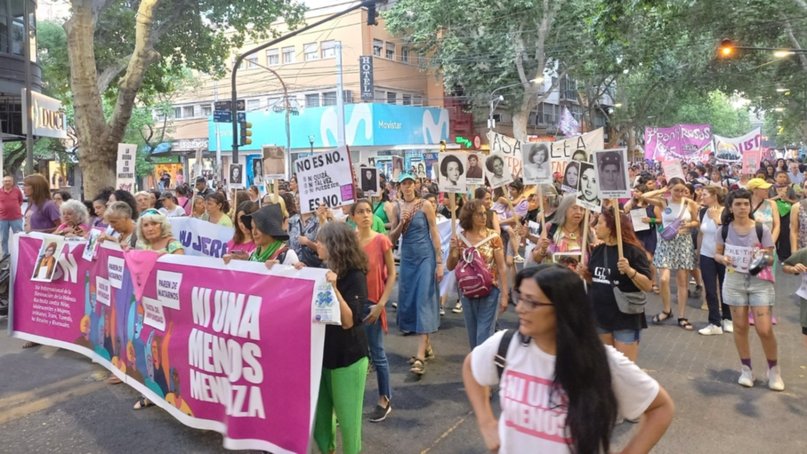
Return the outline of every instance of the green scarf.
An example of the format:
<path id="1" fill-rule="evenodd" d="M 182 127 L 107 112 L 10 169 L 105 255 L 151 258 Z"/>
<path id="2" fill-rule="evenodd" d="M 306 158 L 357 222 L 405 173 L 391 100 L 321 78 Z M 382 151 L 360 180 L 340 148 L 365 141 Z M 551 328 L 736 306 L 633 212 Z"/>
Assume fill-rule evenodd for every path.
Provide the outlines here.
<path id="1" fill-rule="evenodd" d="M 258 248 L 253 252 L 249 259 L 251 261 L 264 262 L 268 261 L 273 254 L 283 246 L 283 242 L 279 240 L 275 240 L 274 242 L 269 245 L 264 249 Z"/>

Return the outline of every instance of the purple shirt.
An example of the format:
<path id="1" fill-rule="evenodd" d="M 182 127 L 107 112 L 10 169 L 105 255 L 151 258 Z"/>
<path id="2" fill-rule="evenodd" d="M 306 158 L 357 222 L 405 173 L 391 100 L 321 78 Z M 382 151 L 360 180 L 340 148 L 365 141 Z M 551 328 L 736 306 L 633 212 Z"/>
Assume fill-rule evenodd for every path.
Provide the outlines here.
<path id="1" fill-rule="evenodd" d="M 28 207 L 28 212 L 30 216 L 29 225 L 31 231 L 51 231 L 61 224 L 60 211 L 56 204 L 51 200 L 47 200 L 41 208 L 33 204 Z"/>

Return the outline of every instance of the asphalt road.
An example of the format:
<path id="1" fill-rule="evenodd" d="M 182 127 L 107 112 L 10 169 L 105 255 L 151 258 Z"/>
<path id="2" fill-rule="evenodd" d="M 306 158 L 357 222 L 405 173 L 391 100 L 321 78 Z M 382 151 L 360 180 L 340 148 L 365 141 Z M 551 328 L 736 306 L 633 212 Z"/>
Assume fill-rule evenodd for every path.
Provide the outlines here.
<path id="1" fill-rule="evenodd" d="M 670 324 L 650 327 L 643 335 L 639 364 L 663 384 L 676 402 L 677 412 L 673 425 L 654 451 L 660 453 L 807 453 L 807 438 L 802 432 L 807 410 L 807 355 L 798 324 L 798 306 L 791 296 L 798 282 L 793 276 L 778 275 L 776 315 L 780 321 L 775 330 L 779 343 L 779 354 L 786 390 L 778 394 L 767 389 L 761 377 L 765 362 L 757 338 L 752 334 L 752 356 L 758 376 L 754 389 L 745 389 L 736 384 L 739 362 L 731 335 L 705 337 Z M 134 412 L 131 407 L 138 395 L 125 385 L 105 385 L 103 369 L 79 355 L 46 346 L 22 350 L 22 342 L 2 334 L 0 338 L 0 453 L 130 453 L 139 452 L 204 453 L 224 452 L 220 434 L 187 428 L 156 407 Z M 464 393 L 460 372 L 461 363 L 468 350 L 462 316 L 448 312 L 432 341 L 438 358 L 428 364 L 425 376 L 418 381 L 409 374 L 407 360 L 416 347 L 416 339 L 399 335 L 394 326 L 394 312 L 387 347 L 391 363 L 394 410 L 385 422 L 364 424 L 364 453 L 485 453 Z M 707 314 L 693 298 L 687 315 L 697 328 L 704 326 Z M 368 376 L 364 410 L 371 412 L 377 393 L 375 375 Z M 615 449 L 624 443 L 634 426 L 625 423 L 615 428 Z M 512 307 L 500 322 L 501 327 L 516 326 Z M 661 309 L 659 298 L 652 295 L 648 313 L 653 314 Z"/>

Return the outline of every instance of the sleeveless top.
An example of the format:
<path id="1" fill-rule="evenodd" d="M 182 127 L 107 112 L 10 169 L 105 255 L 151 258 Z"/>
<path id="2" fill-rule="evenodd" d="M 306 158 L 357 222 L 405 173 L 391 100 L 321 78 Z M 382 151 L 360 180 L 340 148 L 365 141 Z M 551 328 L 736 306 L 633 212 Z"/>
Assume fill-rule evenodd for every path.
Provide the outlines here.
<path id="1" fill-rule="evenodd" d="M 803 202 L 799 202 L 800 206 L 798 217 L 798 249 L 802 248 L 807 247 L 807 203 L 801 203 Z"/>
<path id="2" fill-rule="evenodd" d="M 669 202 L 662 212 L 662 222 L 665 227 L 675 221 L 679 216 L 680 212 L 680 217 L 684 222 L 688 222 L 692 220 L 690 210 L 684 205 L 682 213 L 681 211 L 683 202 L 677 203 Z"/>
<path id="3" fill-rule="evenodd" d="M 771 205 L 771 201 L 766 199 L 761 204 L 754 212 L 754 220 L 761 223 L 768 228 L 771 232 L 773 228 L 773 217 Z"/>

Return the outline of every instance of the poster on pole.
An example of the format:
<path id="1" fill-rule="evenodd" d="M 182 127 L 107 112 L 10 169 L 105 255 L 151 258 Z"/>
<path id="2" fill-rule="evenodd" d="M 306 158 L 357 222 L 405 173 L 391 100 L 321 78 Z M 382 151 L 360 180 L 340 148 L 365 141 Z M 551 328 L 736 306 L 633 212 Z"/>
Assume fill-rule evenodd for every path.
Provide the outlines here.
<path id="1" fill-rule="evenodd" d="M 286 155 L 283 148 L 272 146 L 262 146 L 263 160 L 263 182 L 265 183 L 270 179 L 286 179 Z"/>
<path id="2" fill-rule="evenodd" d="M 578 191 L 580 171 L 582 161 L 572 160 L 574 161 L 569 162 L 564 171 L 561 188 L 562 192 L 567 193 L 573 193 Z"/>
<path id="3" fill-rule="evenodd" d="M 665 177 L 668 182 L 673 178 L 680 178 L 686 181 L 681 163 L 680 161 L 667 160 L 662 162 L 662 169 Z"/>
<path id="4" fill-rule="evenodd" d="M 580 174 L 578 188 L 578 196 L 576 200 L 576 205 L 581 206 L 592 211 L 599 212 L 602 205 L 599 193 L 599 186 L 596 169 L 593 163 L 579 161 L 580 169 Z"/>
<path id="5" fill-rule="evenodd" d="M 392 156 L 391 160 L 392 162 L 392 177 L 394 182 L 399 182 L 400 177 L 403 172 L 404 166 L 404 161 L 403 157 L 397 156 Z"/>
<path id="6" fill-rule="evenodd" d="M 627 162 L 627 148 L 612 149 L 597 151 L 594 154 L 600 191 L 600 197 L 605 198 L 629 198 L 631 195 Z"/>
<path id="7" fill-rule="evenodd" d="M 230 164 L 229 169 L 229 189 L 244 189 L 243 176 L 243 164 Z"/>
<path id="8" fill-rule="evenodd" d="M 730 138 L 714 135 L 716 153 L 715 154 L 716 159 L 720 162 L 731 163 L 744 162 L 743 154 L 754 151 L 761 151 L 761 142 L 762 140 L 760 127 L 755 129 L 740 137 Z"/>
<path id="9" fill-rule="evenodd" d="M 378 176 L 378 169 L 374 167 L 360 167 L 356 170 L 359 177 L 360 188 L 363 192 L 365 197 L 376 196 L 381 193 L 380 186 L 380 182 Z"/>
<path id="10" fill-rule="evenodd" d="M 470 186 L 474 185 L 478 186 L 484 184 L 484 172 L 483 167 L 484 155 L 480 153 L 466 153 L 466 160 L 467 168 L 465 174 L 466 184 Z"/>
<path id="11" fill-rule="evenodd" d="M 485 165 L 486 170 L 485 174 L 490 186 L 494 189 L 511 183 L 514 179 L 513 175 L 509 166 L 506 165 L 506 156 L 500 153 L 492 153 L 486 158 Z"/>
<path id="12" fill-rule="evenodd" d="M 116 178 L 116 189 L 120 189 L 134 193 L 135 181 L 135 159 L 137 146 L 134 144 L 130 144 L 118 143 Z"/>
<path id="13" fill-rule="evenodd" d="M 550 152 L 548 143 L 544 142 L 527 142 L 522 145 L 522 158 L 523 180 L 524 184 L 552 184 L 552 172 L 551 163 L 549 158 Z"/>
<path id="14" fill-rule="evenodd" d="M 355 198 L 355 191 L 348 147 L 340 147 L 339 149 L 322 153 L 318 153 L 310 157 L 298 159 L 294 165 L 294 170 L 297 176 L 298 183 L 300 208 L 302 213 L 314 212 L 321 203 L 330 208 L 334 208 L 353 203 Z"/>
<path id="15" fill-rule="evenodd" d="M 444 152 L 439 154 L 438 159 L 438 165 L 440 172 L 438 182 L 438 187 L 440 192 L 453 193 L 463 193 L 467 191 L 465 174 L 466 170 L 464 153 L 456 152 Z"/>
<path id="16" fill-rule="evenodd" d="M 742 174 L 753 174 L 759 167 L 762 160 L 762 154 L 761 150 L 750 150 L 752 151 L 747 151 L 742 154 Z"/>

